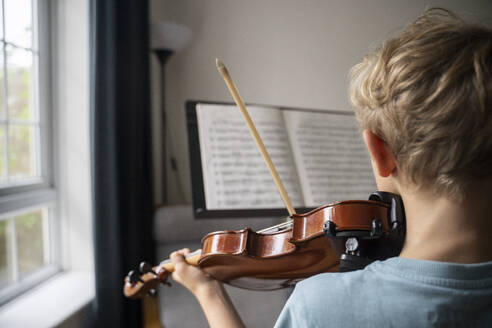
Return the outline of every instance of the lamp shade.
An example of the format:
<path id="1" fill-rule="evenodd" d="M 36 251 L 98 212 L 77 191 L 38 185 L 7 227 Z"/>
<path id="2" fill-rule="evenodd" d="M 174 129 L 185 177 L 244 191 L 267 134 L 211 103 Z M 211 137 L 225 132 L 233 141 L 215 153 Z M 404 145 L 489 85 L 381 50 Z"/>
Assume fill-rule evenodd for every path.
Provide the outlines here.
<path id="1" fill-rule="evenodd" d="M 151 25 L 151 46 L 153 50 L 169 50 L 173 52 L 177 52 L 184 48 L 190 39 L 192 34 L 191 29 L 188 27 L 177 23 L 166 21 L 160 21 L 158 22 L 153 22 Z"/>

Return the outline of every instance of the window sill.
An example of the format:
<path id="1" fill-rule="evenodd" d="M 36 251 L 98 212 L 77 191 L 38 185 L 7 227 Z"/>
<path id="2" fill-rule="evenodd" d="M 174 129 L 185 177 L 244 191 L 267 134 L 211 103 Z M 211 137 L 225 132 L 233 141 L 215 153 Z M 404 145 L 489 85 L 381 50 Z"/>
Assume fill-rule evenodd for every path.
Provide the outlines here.
<path id="1" fill-rule="evenodd" d="M 87 304 L 94 298 L 95 293 L 94 278 L 92 272 L 80 271 L 69 271 L 58 275 L 31 291 L 6 304 L 0 308 L 0 327 L 53 327 L 60 324 Z"/>

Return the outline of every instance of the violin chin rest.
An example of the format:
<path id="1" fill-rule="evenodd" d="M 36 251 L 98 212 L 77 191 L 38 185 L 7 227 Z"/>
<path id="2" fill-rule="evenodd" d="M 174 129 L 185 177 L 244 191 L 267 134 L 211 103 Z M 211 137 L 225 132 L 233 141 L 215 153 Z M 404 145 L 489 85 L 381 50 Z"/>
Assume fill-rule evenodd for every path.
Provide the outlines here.
<path id="1" fill-rule="evenodd" d="M 340 272 L 347 272 L 359 270 L 363 269 L 368 265 L 375 261 L 374 260 L 359 256 L 347 254 L 348 253 L 343 253 L 340 258 L 340 262 L 339 269 Z"/>

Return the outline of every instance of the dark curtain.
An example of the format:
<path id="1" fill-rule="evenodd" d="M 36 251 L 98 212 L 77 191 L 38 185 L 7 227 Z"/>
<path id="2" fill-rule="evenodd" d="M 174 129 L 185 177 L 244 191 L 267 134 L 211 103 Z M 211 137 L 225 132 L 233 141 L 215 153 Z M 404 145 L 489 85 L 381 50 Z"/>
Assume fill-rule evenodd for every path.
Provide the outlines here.
<path id="1" fill-rule="evenodd" d="M 94 304 L 94 312 L 98 327 L 140 327 L 142 323 L 141 301 L 125 299 L 122 293 L 123 279 L 128 271 L 137 267 L 139 262 L 143 260 L 154 262 L 154 249 L 152 231 L 153 197 L 151 159 L 149 66 L 148 0 L 90 0 L 91 50 L 91 136 L 94 227 L 96 298 Z"/>

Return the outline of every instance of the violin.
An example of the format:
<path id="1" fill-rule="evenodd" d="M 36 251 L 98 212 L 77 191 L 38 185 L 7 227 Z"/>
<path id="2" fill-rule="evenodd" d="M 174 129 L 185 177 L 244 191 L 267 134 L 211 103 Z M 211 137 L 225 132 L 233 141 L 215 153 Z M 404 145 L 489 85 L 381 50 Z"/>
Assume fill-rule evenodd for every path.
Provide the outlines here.
<path id="1" fill-rule="evenodd" d="M 326 272 L 350 271 L 362 268 L 376 260 L 381 260 L 398 255 L 402 248 L 405 232 L 405 222 L 403 204 L 399 195 L 383 192 L 372 193 L 369 200 L 349 200 L 323 206 L 304 214 L 294 214 L 288 222 L 256 232 L 248 228 L 241 230 L 211 232 L 202 238 L 202 250 L 190 254 L 185 258 L 188 263 L 199 266 L 202 270 L 218 280 L 237 287 L 254 290 L 273 290 L 293 286 L 296 282 L 316 274 Z M 169 259 L 153 267 L 146 263 L 140 264 L 140 273 L 132 270 L 125 279 L 124 290 L 125 296 L 133 298 L 140 297 L 155 289 L 159 283 L 166 283 L 169 274 L 175 270 Z"/>
<path id="2" fill-rule="evenodd" d="M 256 232 L 248 228 L 235 231 L 230 230 L 214 232 L 205 235 L 202 240 L 202 249 L 187 255 L 184 259 L 190 264 L 195 265 L 214 278 L 225 283 L 241 288 L 255 290 L 274 290 L 295 285 L 298 281 L 323 272 L 343 272 L 361 269 L 375 260 L 381 260 L 398 255 L 402 249 L 405 233 L 405 221 L 403 203 L 398 195 L 385 192 L 376 192 L 370 195 L 369 200 L 348 200 L 322 206 L 305 214 L 296 213 L 271 160 L 238 92 L 223 63 L 217 60 L 217 67 L 224 79 L 249 128 L 269 169 L 290 216 L 287 222 Z M 138 271 L 132 269 L 124 280 L 124 295 L 133 298 L 141 297 L 147 294 L 153 294 L 160 283 L 166 284 L 169 273 L 175 271 L 171 260 L 165 260 L 155 267 L 142 261 Z"/>

